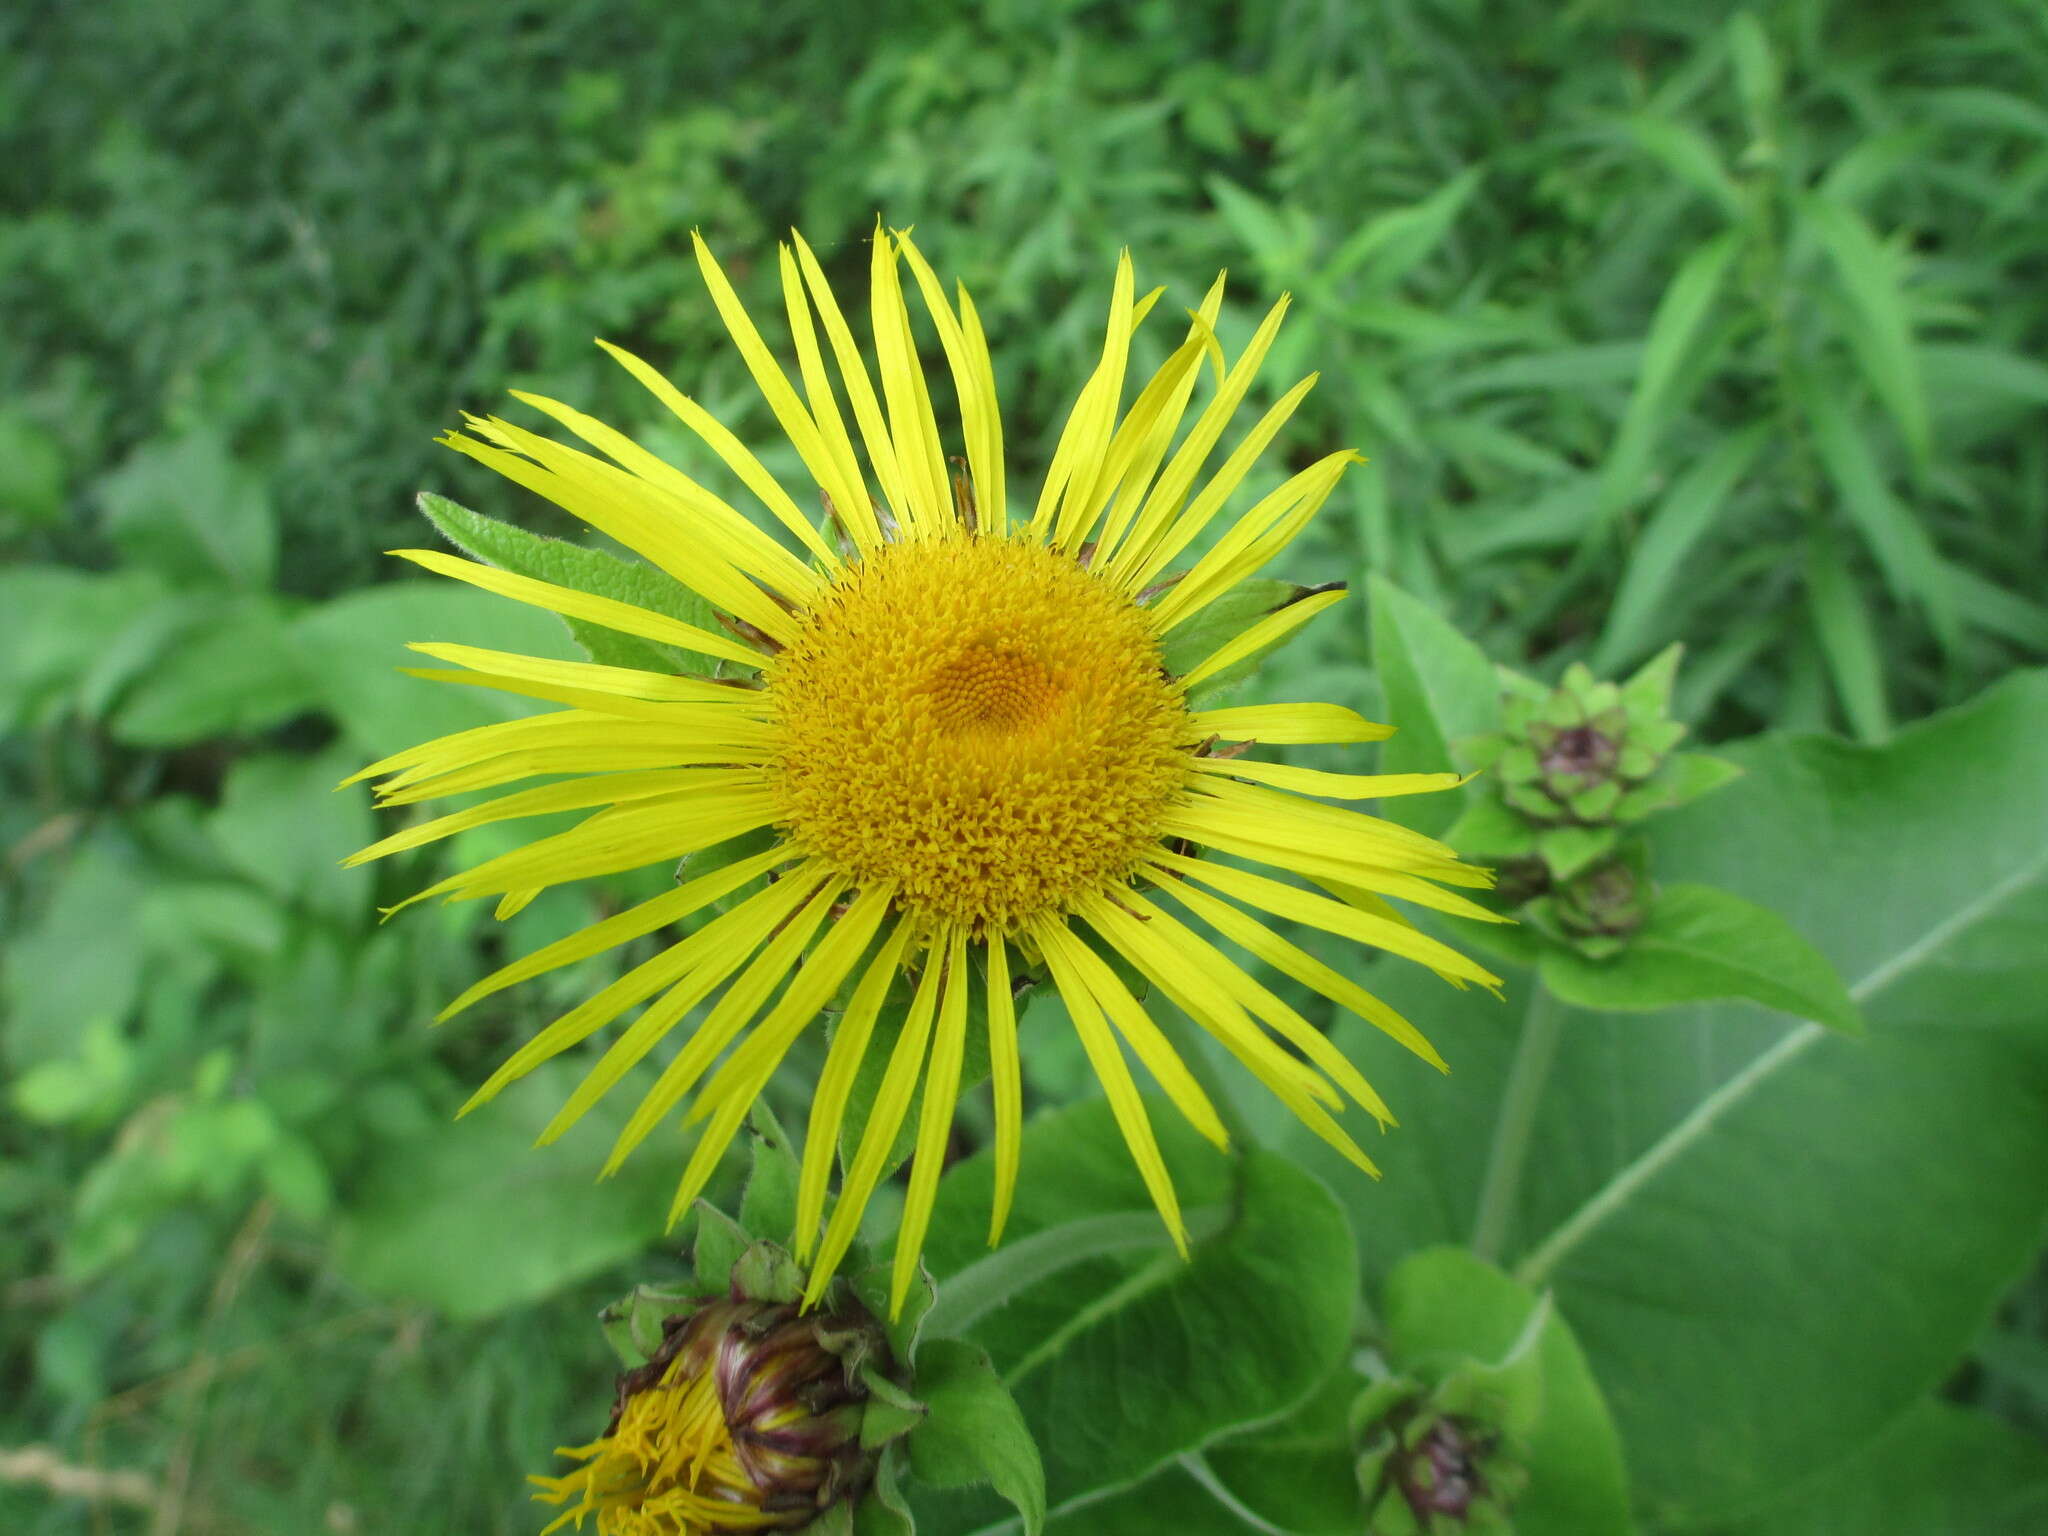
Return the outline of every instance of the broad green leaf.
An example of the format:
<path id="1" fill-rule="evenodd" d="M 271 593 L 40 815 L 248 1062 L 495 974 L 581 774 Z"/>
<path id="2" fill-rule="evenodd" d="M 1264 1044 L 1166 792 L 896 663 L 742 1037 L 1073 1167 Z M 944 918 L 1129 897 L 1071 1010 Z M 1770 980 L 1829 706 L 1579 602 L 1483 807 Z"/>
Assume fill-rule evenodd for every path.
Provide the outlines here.
<path id="1" fill-rule="evenodd" d="M 1644 343 L 1640 373 L 1602 471 L 1597 522 L 1605 527 L 1637 497 L 1663 432 L 1684 403 L 1676 386 L 1693 359 L 1700 333 L 1715 304 L 1730 264 L 1742 248 L 1742 233 L 1730 229 L 1693 252 L 1678 269 L 1658 305 Z"/>
<path id="2" fill-rule="evenodd" d="M 264 477 L 232 457 L 223 438 L 212 429 L 199 429 L 176 439 L 148 441 L 95 487 L 113 539 L 129 559 L 175 582 L 232 587 L 251 592 L 266 590 L 273 584 L 277 558 L 277 528 Z"/>
<path id="3" fill-rule="evenodd" d="M 1563 1316 L 1551 1311 L 1535 1343 L 1541 1385 L 1540 1412 L 1528 1443 L 1529 1484 L 1513 1510 L 1517 1536 L 1623 1536 L 1633 1531 L 1621 1443 L 1586 1358 Z M 1503 1360 L 1515 1348 L 1540 1301 L 1536 1293 L 1460 1248 L 1440 1247 L 1409 1255 L 1389 1277 L 1381 1308 L 1385 1331 L 1384 1352 L 1395 1371 L 1426 1370 L 1429 1362 L 1463 1357 L 1489 1363 Z"/>
<path id="4" fill-rule="evenodd" d="M 1627 1012 L 1650 1012 L 1676 1004 L 1740 997 L 1850 1033 L 1862 1033 L 1861 1017 L 1832 966 L 1780 914 L 1713 886 L 1674 884 L 1660 887 L 1648 922 L 1611 961 L 1593 961 L 1563 949 L 1546 949 L 1540 966 L 1544 982 L 1561 1000 L 1578 1007 Z"/>
<path id="5" fill-rule="evenodd" d="M 1912 320 L 1900 281 L 1898 254 L 1888 249 L 1852 207 L 1821 192 L 1800 201 L 1800 217 L 1833 265 L 1858 323 L 1847 337 L 1877 397 L 1884 403 L 1917 465 L 1926 467 L 1932 456 L 1931 430 L 1915 352 Z"/>
<path id="6" fill-rule="evenodd" d="M 132 682 L 108 724 L 113 736 L 132 745 L 155 747 L 185 746 L 211 737 L 264 730 L 317 706 L 320 695 L 288 642 L 290 618 L 281 602 L 263 596 L 232 601 L 179 643 L 166 648 L 156 663 Z"/>
<path id="7" fill-rule="evenodd" d="M 579 1071 L 574 1063 L 549 1063 L 462 1122 L 446 1121 L 421 1137 L 376 1146 L 369 1164 L 355 1173 L 333 1249 L 336 1265 L 351 1284 L 378 1295 L 426 1304 L 454 1318 L 478 1318 L 525 1306 L 640 1252 L 660 1235 L 675 1172 L 656 1158 L 631 1158 L 612 1179 L 596 1180 L 603 1153 L 632 1107 L 620 1094 L 603 1099 L 556 1145 L 537 1149 L 532 1143 L 573 1087 Z"/>
<path id="8" fill-rule="evenodd" d="M 1515 1207 L 1514 1272 L 1528 1285 L 1552 1287 L 1627 1435 L 1639 1515 L 1649 1524 L 1692 1527 L 1757 1506 L 1856 1449 L 1951 1373 L 2001 1293 L 2033 1255 L 2047 1210 L 2048 961 L 2039 942 L 2048 911 L 2048 673 L 2028 673 L 1875 749 L 1817 737 L 1768 737 L 1723 750 L 1748 770 L 1738 783 L 1656 822 L 1656 866 L 1663 877 L 1719 886 L 1779 912 L 1830 960 L 1869 1022 L 1869 1037 L 1852 1041 L 1739 1004 L 1692 1007 L 1651 1018 L 1568 1010 Z M 1438 1041 L 1453 1069 L 1448 1080 L 1348 1023 L 1333 1031 L 1404 1120 L 1373 1152 L 1386 1174 L 1378 1185 L 1334 1184 L 1352 1213 L 1369 1272 L 1407 1248 L 1468 1238 L 1518 1034 L 1518 1014 L 1477 994 L 1448 994 L 1388 969 L 1372 985 Z M 1270 1134 L 1335 1181 L 1343 1165 L 1273 1117 Z"/>
<path id="9" fill-rule="evenodd" d="M 0 612 L 7 614 L 8 642 L 0 647 L 0 731 L 36 727 L 61 715 L 73 704 L 74 692 L 104 661 L 108 650 L 144 614 L 172 606 L 182 619 L 187 611 L 154 573 L 130 570 L 104 574 L 81 572 L 55 566 L 26 565 L 0 572 Z M 136 668 L 154 659 L 156 646 L 134 658 Z"/>
<path id="10" fill-rule="evenodd" d="M 1992 1417 L 1935 1399 L 1916 1404 L 1855 1454 L 1829 1468 L 1756 1517 L 1725 1526 L 1726 1536 L 1997 1536 L 2048 1529 L 2048 1448 Z"/>
<path id="11" fill-rule="evenodd" d="M 1300 1536 L 1355 1536 L 1360 1529 L 1362 1503 L 1350 1414 L 1365 1381 L 1347 1362 L 1331 1373 L 1313 1394 L 1288 1415 L 1220 1441 L 1201 1456 L 1184 1461 L 1182 1470 L 1213 1497 Z M 1156 1478 L 1144 1488 L 1158 1487 L 1163 1480 Z"/>
<path id="12" fill-rule="evenodd" d="M 1398 731 L 1382 749 L 1381 766 L 1386 773 L 1442 771 L 1456 767 L 1452 744 L 1498 727 L 1500 684 L 1487 657 L 1434 610 L 1376 575 L 1369 580 L 1373 664 L 1379 676 L 1388 720 Z M 1381 813 L 1434 835 L 1442 832 L 1458 815 L 1459 794 L 1435 794 L 1386 802 Z"/>
<path id="13" fill-rule="evenodd" d="M 1036 1536 L 1044 1524 L 1046 1507 L 1045 1475 L 1036 1446 L 1015 1401 L 979 1347 L 957 1339 L 933 1339 L 922 1348 L 917 1361 L 915 1391 L 929 1409 L 925 1421 L 908 1436 L 909 1466 L 916 1481 L 948 1489 L 985 1483 L 1018 1511 L 1026 1536 Z"/>
<path id="14" fill-rule="evenodd" d="M 1008 1244 L 1099 1225 L 1105 1215 L 1152 1220 L 1152 1244 L 1076 1242 L 1064 1266 L 1017 1275 L 1020 1287 L 966 1321 L 964 1336 L 986 1349 L 1039 1444 L 1053 1511 L 1136 1480 L 1240 1427 L 1286 1412 L 1310 1392 L 1344 1353 L 1358 1283 L 1348 1233 L 1328 1192 L 1287 1160 L 1254 1148 L 1227 1157 L 1200 1140 L 1162 1100 L 1146 1104 L 1193 1233 L 1191 1261 L 1182 1261 L 1168 1240 L 1106 1103 L 1099 1100 L 1038 1118 L 1027 1129 Z M 950 1284 L 990 1258 L 986 1240 L 993 1167 L 986 1151 L 947 1171 L 926 1251 L 940 1285 L 942 1317 Z"/>
<path id="15" fill-rule="evenodd" d="M 101 828 L 56 857 L 61 861 L 53 892 L 38 914 L 8 929 L 0 981 L 0 1056 L 15 1071 L 75 1054 L 87 1029 L 99 1020 L 123 1024 L 137 1000 L 147 957 L 139 923 L 141 905 L 153 883 L 153 873 L 127 839 L 111 830 Z"/>
<path id="16" fill-rule="evenodd" d="M 69 491 L 67 470 L 61 445 L 47 429 L 17 407 L 0 408 L 0 535 L 52 523 L 60 517 Z"/>
<path id="17" fill-rule="evenodd" d="M 1600 676 L 1617 672 L 1669 636 L 1667 609 L 1689 556 L 1706 535 L 1717 528 L 1723 506 L 1773 435 L 1766 423 L 1726 437 L 1673 485 L 1650 515 L 1630 550 L 1622 578 L 1604 629 L 1589 665 Z"/>
<path id="18" fill-rule="evenodd" d="M 341 860 L 374 838 L 373 820 L 361 794 L 333 793 L 333 786 L 360 766 L 358 754 L 343 746 L 310 756 L 264 753 L 243 758 L 230 769 L 222 786 L 219 806 L 206 821 L 211 838 L 231 864 L 284 903 L 297 904 L 327 920 L 353 929 L 372 915 L 371 883 L 362 872 L 341 868 Z"/>
<path id="19" fill-rule="evenodd" d="M 718 633 L 720 625 L 710 604 L 652 565 L 615 556 L 604 551 L 534 534 L 517 526 L 476 514 L 433 492 L 418 496 L 419 509 L 450 542 L 469 555 L 518 574 L 626 603 Z M 574 638 L 597 662 L 641 670 L 713 674 L 720 668 L 718 660 L 576 619 L 562 617 Z"/>
<path id="20" fill-rule="evenodd" d="M 1348 1526 L 1327 1526 L 1301 1521 L 1298 1511 L 1287 1527 L 1276 1527 L 1243 1505 L 1201 1457 L 1190 1457 L 1137 1486 L 1054 1515 L 1046 1527 L 1051 1536 L 1246 1536 L 1247 1532 L 1285 1531 L 1286 1536 L 1355 1536 L 1358 1527 L 1355 1507 Z M 975 1532 L 973 1536 L 1007 1536 L 1013 1525 Z"/>

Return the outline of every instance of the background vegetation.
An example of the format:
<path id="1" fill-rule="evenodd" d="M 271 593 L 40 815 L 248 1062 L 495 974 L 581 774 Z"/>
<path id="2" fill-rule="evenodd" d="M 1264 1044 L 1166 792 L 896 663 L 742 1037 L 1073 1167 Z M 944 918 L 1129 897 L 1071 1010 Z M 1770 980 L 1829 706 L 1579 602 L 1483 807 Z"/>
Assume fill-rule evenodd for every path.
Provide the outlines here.
<path id="1" fill-rule="evenodd" d="M 794 223 L 851 279 L 878 209 L 972 288 L 995 345 L 1019 476 L 1028 481 L 1086 363 L 1118 246 L 1183 304 L 1228 266 L 1233 332 L 1283 288 L 1297 306 L 1268 377 L 1323 376 L 1285 442 L 1300 462 L 1338 441 L 1370 453 L 1285 573 L 1309 581 L 1383 574 L 1450 618 L 1494 657 L 1549 677 L 1579 658 L 1610 674 L 1685 640 L 1679 711 L 1707 739 L 1829 730 L 1875 744 L 2048 654 L 2048 239 L 2048 9 L 2030 3 L 1776 5 L 1043 3 L 737 8 L 611 0 L 576 6 L 115 0 L 10 9 L 0 34 L 0 998 L 0 1527 L 28 1532 L 530 1531 L 517 1479 L 604 1407 L 611 1368 L 588 1318 L 599 1300 L 672 1261 L 661 1159 L 593 1188 L 597 1128 L 563 1155 L 527 1157 L 551 1081 L 458 1128 L 448 1117 L 491 1061 L 590 976 L 571 972 L 446 1035 L 423 1023 L 492 953 L 530 947 L 622 893 L 553 891 L 503 929 L 467 907 L 375 916 L 431 866 L 343 873 L 335 860 L 370 836 L 363 799 L 328 790 L 363 760 L 497 707 L 394 676 L 408 638 L 564 652 L 551 621 L 395 575 L 378 551 L 423 540 L 409 498 L 425 487 L 559 534 L 578 530 L 428 442 L 433 432 L 521 385 L 659 435 L 652 405 L 588 343 L 601 334 L 658 358 L 744 436 L 774 435 L 698 284 L 687 235 L 698 226 L 755 295 L 776 233 Z M 2048 1278 L 2013 1290 L 1944 1391 L 2032 1436 L 2048 1430 Z M 1274 689 L 1376 701 L 1362 606 L 1310 631 Z M 1929 758 L 1927 792 L 1968 797 L 2007 781 L 1962 749 Z M 1086 1073 L 1050 1045 L 1031 1064 L 1041 1102 L 1071 1098 Z M 1650 1529 L 1766 1530 L 1667 1502 L 1646 1508 Z M 1389 1179 L 1355 1214 L 1424 1241 Z M 1407 1135 L 1427 1137 L 1435 1088 L 1404 1095 Z M 1807 912 L 1822 947 L 1855 922 Z"/>

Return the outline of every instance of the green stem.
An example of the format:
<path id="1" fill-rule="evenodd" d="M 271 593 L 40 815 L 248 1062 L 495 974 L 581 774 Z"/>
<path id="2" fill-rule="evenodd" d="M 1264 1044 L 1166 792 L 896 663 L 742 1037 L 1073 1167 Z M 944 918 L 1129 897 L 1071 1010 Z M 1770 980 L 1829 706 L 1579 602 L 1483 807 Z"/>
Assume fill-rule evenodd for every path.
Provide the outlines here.
<path id="1" fill-rule="evenodd" d="M 1562 1014 L 1554 999 L 1535 977 L 1515 1058 L 1500 1105 L 1470 1245 L 1477 1256 L 1492 1263 L 1498 1260 L 1507 1239 L 1537 1113 L 1561 1036 Z"/>

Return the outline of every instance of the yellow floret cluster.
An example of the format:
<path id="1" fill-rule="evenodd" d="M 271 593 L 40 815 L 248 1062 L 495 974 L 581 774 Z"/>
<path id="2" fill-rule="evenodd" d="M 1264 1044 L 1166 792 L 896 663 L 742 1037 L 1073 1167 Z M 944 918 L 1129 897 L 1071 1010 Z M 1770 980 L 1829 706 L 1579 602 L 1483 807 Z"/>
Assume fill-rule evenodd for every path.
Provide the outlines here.
<path id="1" fill-rule="evenodd" d="M 781 742 L 770 773 L 790 842 L 860 883 L 892 882 L 907 912 L 1002 935 L 1086 892 L 1126 877 L 1159 839 L 1158 824 L 1186 783 L 1188 720 L 1182 688 L 1163 671 L 1158 642 L 1144 614 L 1124 594 L 1052 548 L 1011 539 L 986 537 L 887 544 L 852 565 L 803 616 L 802 631 L 769 665 L 765 687 Z"/>

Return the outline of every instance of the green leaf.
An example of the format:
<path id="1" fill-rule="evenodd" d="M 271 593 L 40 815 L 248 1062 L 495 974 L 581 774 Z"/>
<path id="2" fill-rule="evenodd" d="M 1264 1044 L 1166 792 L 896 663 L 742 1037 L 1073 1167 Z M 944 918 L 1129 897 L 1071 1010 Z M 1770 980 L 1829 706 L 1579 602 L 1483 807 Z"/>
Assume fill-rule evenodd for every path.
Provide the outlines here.
<path id="1" fill-rule="evenodd" d="M 422 492 L 417 499 L 420 511 L 456 547 L 471 556 L 515 573 L 630 604 L 718 633 L 721 628 L 710 604 L 652 565 L 540 535 L 470 511 L 442 496 Z M 597 662 L 642 670 L 712 674 L 719 670 L 718 660 L 576 619 L 562 617 L 576 641 Z"/>
<path id="2" fill-rule="evenodd" d="M 97 491 L 114 542 L 130 560 L 180 584 L 226 585 L 250 592 L 267 591 L 275 581 L 278 535 L 264 477 L 232 457 L 222 436 L 204 427 L 174 440 L 151 440 L 98 482 Z"/>
<path id="3" fill-rule="evenodd" d="M 2048 1448 L 1997 1419 L 1939 1400 L 1918 1403 L 1861 1449 L 1802 1485 L 1794 1494 L 1754 1517 L 1727 1525 L 1725 1536 L 2004 1536 L 2048 1528 Z"/>
<path id="4" fill-rule="evenodd" d="M 267 729 L 316 706 L 320 695 L 288 642 L 288 613 L 281 602 L 263 596 L 226 603 L 189 637 L 170 647 L 131 686 L 108 724 L 113 735 L 128 744 L 152 747 L 180 746 L 218 736 Z"/>
<path id="5" fill-rule="evenodd" d="M 538 1149 L 532 1144 L 580 1075 L 574 1063 L 549 1063 L 460 1123 L 446 1123 L 421 1138 L 377 1146 L 367 1166 L 351 1173 L 352 1196 L 335 1235 L 334 1260 L 348 1282 L 374 1294 L 427 1304 L 456 1319 L 483 1317 L 521 1307 L 643 1251 L 660 1233 L 674 1172 L 653 1159 L 634 1159 L 601 1184 L 594 1178 L 604 1151 L 631 1107 L 602 1100 L 556 1145 Z"/>
<path id="6" fill-rule="evenodd" d="M 1366 288 L 1385 289 L 1395 285 L 1439 246 L 1483 178 L 1485 168 L 1474 165 L 1451 179 L 1418 203 L 1381 212 L 1363 222 L 1322 264 L 1316 282 L 1336 286 L 1355 273 Z"/>
<path id="7" fill-rule="evenodd" d="M 1562 1316 L 1552 1309 L 1545 1314 L 1535 1341 L 1537 1394 L 1534 1423 L 1524 1444 L 1530 1483 L 1513 1508 L 1518 1536 L 1624 1536 L 1633 1530 L 1620 1440 L 1585 1355 Z M 1439 1247 L 1411 1254 L 1389 1276 L 1382 1304 L 1386 1357 L 1395 1370 L 1432 1379 L 1442 1374 L 1447 1363 L 1465 1359 L 1489 1363 L 1505 1361 L 1521 1342 L 1541 1303 L 1536 1293 L 1460 1248 Z"/>
<path id="8" fill-rule="evenodd" d="M 934 1339 L 921 1350 L 916 1373 L 916 1391 L 929 1409 L 925 1420 L 908 1439 L 909 1465 L 917 1481 L 944 1488 L 968 1486 L 985 1482 L 1019 1512 L 1027 1536 L 1036 1536 L 1044 1524 L 1046 1509 L 1045 1475 L 1036 1445 L 1013 1397 L 997 1376 L 984 1350 L 960 1340 Z"/>
<path id="9" fill-rule="evenodd" d="M 34 917 L 9 928 L 0 981 L 0 1057 L 16 1070 L 74 1055 L 80 1034 L 97 1020 L 125 1023 L 140 994 L 147 957 L 139 924 L 142 905 L 155 880 L 125 838 L 108 829 L 89 834 L 64 856 L 48 901 Z"/>
<path id="10" fill-rule="evenodd" d="M 1863 1022 L 1843 983 L 1827 960 L 1780 915 L 1716 887 L 1675 883 L 1659 889 L 1648 920 L 1616 958 L 1599 963 L 1562 949 L 1546 952 L 1540 965 L 1545 983 L 1561 999 L 1576 1006 L 1621 1012 L 1650 1012 L 1677 1004 L 1741 997 L 1849 1033 L 1863 1033 Z"/>
<path id="11" fill-rule="evenodd" d="M 1253 577 L 1243 580 L 1170 632 L 1162 642 L 1162 665 L 1174 676 L 1184 676 L 1226 643 L 1270 613 L 1297 600 L 1309 590 L 1284 580 Z M 1286 637 L 1222 669 L 1191 689 L 1188 696 L 1191 707 L 1213 703 L 1255 673 L 1264 657 L 1286 642 Z"/>
<path id="12" fill-rule="evenodd" d="M 1557 881 L 1569 880 L 1613 849 L 1619 836 L 1612 827 L 1567 827 L 1548 828 L 1536 835 L 1536 849 Z"/>
<path id="13" fill-rule="evenodd" d="M 1823 538 L 1816 537 L 1809 546 L 1806 587 L 1817 640 L 1829 667 L 1843 711 L 1857 737 L 1864 742 L 1882 742 L 1891 732 L 1890 711 L 1886 696 L 1884 664 L 1870 613 L 1840 557 Z"/>
<path id="14" fill-rule="evenodd" d="M 361 793 L 334 793 L 334 785 L 361 765 L 355 753 L 342 746 L 310 757 L 268 752 L 243 758 L 230 769 L 222 787 L 219 806 L 207 819 L 207 831 L 230 863 L 284 904 L 299 905 L 329 921 L 357 929 L 371 916 L 373 884 L 363 872 L 341 868 L 341 860 L 374 838 L 373 820 Z"/>
<path id="15" fill-rule="evenodd" d="M 1656 866 L 1664 876 L 1723 888 L 1778 912 L 1830 960 L 1870 1025 L 1860 1041 L 1738 1004 L 1694 1006 L 1658 1019 L 1568 1009 L 1514 1209 L 1510 1269 L 1527 1285 L 1554 1289 L 1627 1436 L 1639 1516 L 1647 1525 L 1701 1525 L 1753 1509 L 1854 1451 L 1953 1372 L 2000 1296 L 2034 1256 L 2048 1211 L 2048 1124 L 2039 1111 L 2048 1091 L 2048 957 L 2038 940 L 2048 918 L 2048 673 L 2026 673 L 1873 749 L 1821 737 L 1771 737 L 1720 749 L 1747 769 L 1738 783 L 1655 822 Z M 1488 1000 L 1387 971 L 1372 986 L 1437 1039 L 1453 1068 L 1448 1079 L 1349 1022 L 1332 1031 L 1404 1120 L 1375 1150 L 1386 1178 L 1368 1189 L 1278 1113 L 1254 1126 L 1330 1178 L 1351 1212 L 1369 1273 L 1412 1247 L 1468 1239 L 1518 1036 L 1516 1015 Z"/>
<path id="16" fill-rule="evenodd" d="M 1696 356 L 1699 333 L 1712 310 L 1728 269 L 1743 243 L 1742 232 L 1730 229 L 1686 257 L 1660 301 L 1644 342 L 1641 370 L 1601 474 L 1596 523 L 1606 527 L 1637 495 L 1663 433 L 1684 402 L 1675 386 Z"/>
<path id="17" fill-rule="evenodd" d="M 731 1217 L 707 1200 L 701 1199 L 695 1205 L 696 1226 L 691 1251 L 692 1270 L 698 1289 L 705 1294 L 724 1294 L 730 1283 L 734 1267 L 750 1246 L 750 1235 Z"/>
<path id="18" fill-rule="evenodd" d="M 1959 641 L 1954 598 L 1944 577 L 1945 567 L 1920 521 L 1894 497 L 1870 446 L 1834 393 L 1825 387 L 1801 392 L 1801 403 L 1813 435 L 1814 445 L 1844 511 L 1866 542 L 1890 591 L 1901 603 L 1918 604 L 1943 647 L 1953 654 Z"/>
<path id="19" fill-rule="evenodd" d="M 1067 1263 L 1012 1273 L 1017 1287 L 995 1305 L 992 1296 L 964 1324 L 965 1337 L 985 1348 L 1016 1400 L 1044 1458 L 1048 1497 L 1057 1508 L 1138 1479 L 1240 1427 L 1286 1412 L 1320 1382 L 1345 1351 L 1357 1289 L 1349 1238 L 1329 1193 L 1287 1160 L 1254 1148 L 1228 1159 L 1200 1140 L 1163 1101 L 1146 1102 L 1192 1232 L 1191 1261 L 1183 1261 L 1166 1238 L 1106 1102 L 1097 1100 L 1033 1120 L 1026 1130 L 1017 1193 L 1006 1244 L 1057 1233 L 1039 1246 L 1052 1254 L 1072 1224 L 1113 1215 L 1152 1220 L 1151 1245 L 1094 1241 L 1067 1246 Z M 946 1172 L 926 1250 L 946 1312 L 948 1290 L 985 1261 L 993 1160 L 985 1151 Z"/>
<path id="20" fill-rule="evenodd" d="M 1697 545 L 1710 531 L 1731 532 L 1721 521 L 1722 507 L 1774 435 L 1770 424 L 1761 423 L 1723 439 L 1674 483 L 1647 519 L 1628 553 L 1626 567 L 1590 665 L 1603 675 L 1619 670 L 1669 632 L 1668 606 L 1680 574 Z"/>
<path id="21" fill-rule="evenodd" d="M 1925 467 L 1932 458 L 1932 435 L 1915 352 L 1913 325 L 1899 274 L 1899 256 L 1885 246 L 1853 208 L 1823 192 L 1804 196 L 1799 205 L 1801 220 L 1831 261 L 1857 322 L 1846 336 L 1878 398 L 1884 403 L 1917 465 Z"/>
<path id="22" fill-rule="evenodd" d="M 1399 732 L 1381 749 L 1382 772 L 1440 772 L 1455 765 L 1450 743 L 1498 729 L 1501 685 L 1484 653 L 1431 608 L 1376 575 L 1369 580 L 1373 664 L 1379 676 L 1389 722 Z M 1457 816 L 1462 793 L 1410 796 L 1385 803 L 1380 813 L 1432 835 L 1440 834 Z"/>
<path id="23" fill-rule="evenodd" d="M 1689 125 L 1641 112 L 1622 121 L 1619 126 L 1636 145 L 1659 162 L 1678 179 L 1706 196 L 1730 222 L 1742 222 L 1747 212 L 1740 187 L 1726 169 L 1716 148 L 1706 136 Z"/>
<path id="24" fill-rule="evenodd" d="M 756 1101 L 751 1111 L 747 1138 L 752 1160 L 740 1207 L 739 1222 L 750 1234 L 786 1244 L 793 1241 L 799 1165 L 788 1136 L 764 1098 Z"/>
<path id="25" fill-rule="evenodd" d="M 15 407 L 0 409 L 0 535 L 56 522 L 63 511 L 69 488 L 63 450 L 55 437 L 31 417 Z"/>
<path id="26" fill-rule="evenodd" d="M 189 611 L 154 573 L 134 571 L 94 574 L 50 566 L 26 565 L 0 572 L 0 611 L 8 614 L 8 643 L 0 647 L 0 729 L 21 729 L 45 723 L 72 708 L 74 691 L 105 662 L 108 652 L 142 616 L 170 609 L 181 623 Z M 159 647 L 151 644 L 133 659 L 135 668 L 154 660 Z"/>
<path id="27" fill-rule="evenodd" d="M 1456 821 L 1442 835 L 1444 840 L 1462 853 L 1483 860 L 1526 856 L 1534 850 L 1536 840 L 1535 833 L 1528 822 L 1511 810 L 1492 793 L 1467 795 L 1466 805 Z"/>

